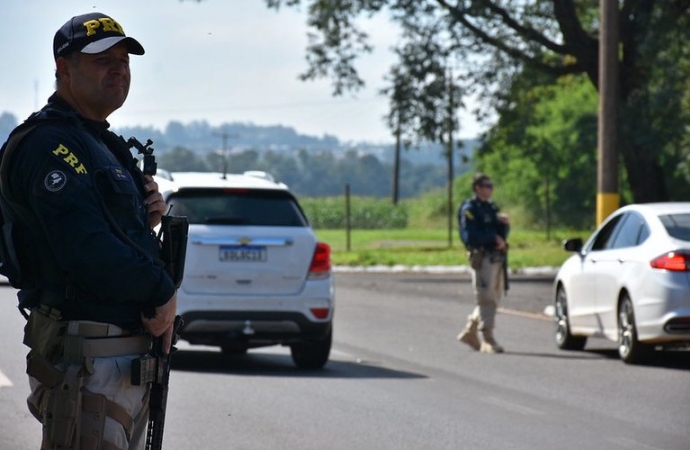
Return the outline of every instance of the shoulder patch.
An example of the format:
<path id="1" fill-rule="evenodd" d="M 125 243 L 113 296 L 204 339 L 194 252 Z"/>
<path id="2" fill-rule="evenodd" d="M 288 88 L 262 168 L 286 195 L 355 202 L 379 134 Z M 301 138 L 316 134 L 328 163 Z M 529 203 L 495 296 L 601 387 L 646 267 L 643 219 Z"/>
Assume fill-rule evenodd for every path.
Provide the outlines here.
<path id="1" fill-rule="evenodd" d="M 52 192 L 57 192 L 64 188 L 67 182 L 67 178 L 64 172 L 57 170 L 53 170 L 47 174 L 44 180 L 44 186 L 47 191 Z"/>
<path id="2" fill-rule="evenodd" d="M 129 181 L 130 179 L 129 175 L 124 169 L 117 167 L 111 167 L 110 170 L 115 180 L 122 181 Z"/>
<path id="3" fill-rule="evenodd" d="M 473 220 L 474 218 L 474 216 L 469 208 L 468 207 L 465 211 L 465 215 L 469 220 Z"/>

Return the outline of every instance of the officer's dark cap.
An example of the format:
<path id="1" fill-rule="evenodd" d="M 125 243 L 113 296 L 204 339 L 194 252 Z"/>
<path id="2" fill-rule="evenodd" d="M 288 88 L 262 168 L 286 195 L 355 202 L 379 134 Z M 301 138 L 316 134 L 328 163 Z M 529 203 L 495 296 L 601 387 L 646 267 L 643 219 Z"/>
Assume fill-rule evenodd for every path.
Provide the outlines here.
<path id="1" fill-rule="evenodd" d="M 128 52 L 137 55 L 143 55 L 145 51 L 142 45 L 134 38 L 126 36 L 122 27 L 117 21 L 102 13 L 90 13 L 73 17 L 58 30 L 54 36 L 53 49 L 55 60 L 72 52 L 76 51 L 89 54 L 95 54 L 103 52 L 115 45 L 122 42 L 126 43 Z"/>
<path id="2" fill-rule="evenodd" d="M 472 186 L 473 188 L 487 180 L 490 180 L 490 178 L 487 174 L 483 173 L 475 173 L 473 177 L 472 182 Z"/>

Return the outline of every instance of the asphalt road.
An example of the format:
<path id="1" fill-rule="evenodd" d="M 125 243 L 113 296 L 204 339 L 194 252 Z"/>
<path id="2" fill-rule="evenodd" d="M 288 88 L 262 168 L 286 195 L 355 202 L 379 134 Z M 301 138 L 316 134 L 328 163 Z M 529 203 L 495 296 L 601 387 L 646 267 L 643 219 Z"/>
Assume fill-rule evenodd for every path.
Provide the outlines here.
<path id="1" fill-rule="evenodd" d="M 468 276 L 453 274 L 336 274 L 336 279 L 337 304 L 333 352 L 325 370 L 313 372 L 296 370 L 285 348 L 266 348 L 239 358 L 225 358 L 215 348 L 191 347 L 182 342 L 174 359 L 164 446 L 165 450 L 200 449 L 296 449 L 383 449 L 576 450 L 580 449 L 690 450 L 690 361 L 685 354 L 666 354 L 648 367 L 624 366 L 616 357 L 615 344 L 591 339 L 584 352 L 559 352 L 552 341 L 552 320 L 541 313 L 550 302 L 550 279 L 515 278 L 497 320 L 497 337 L 507 350 L 503 355 L 481 355 L 454 340 L 473 304 Z M 39 426 L 25 408 L 26 385 L 23 362 L 26 349 L 20 344 L 23 319 L 15 310 L 12 290 L 0 288 L 0 418 L 0 449 L 38 449 Z"/>

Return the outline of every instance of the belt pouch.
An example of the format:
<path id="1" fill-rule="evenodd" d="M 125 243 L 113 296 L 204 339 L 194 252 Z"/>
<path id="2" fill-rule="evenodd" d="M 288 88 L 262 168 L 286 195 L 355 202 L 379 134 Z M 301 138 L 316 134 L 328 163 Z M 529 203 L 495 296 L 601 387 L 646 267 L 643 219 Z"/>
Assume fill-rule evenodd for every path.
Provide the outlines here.
<path id="1" fill-rule="evenodd" d="M 54 361 L 56 357 L 62 353 L 62 337 L 64 325 L 59 319 L 52 314 L 49 316 L 35 307 L 31 312 L 24 330 L 25 331 L 23 343 L 40 355 L 44 357 L 50 361 Z"/>
<path id="2" fill-rule="evenodd" d="M 33 350 L 31 350 L 26 357 L 27 363 L 26 373 L 37 380 L 48 388 L 52 388 L 58 385 L 63 379 L 64 373 L 59 370 L 44 357 Z"/>
<path id="3" fill-rule="evenodd" d="M 470 251 L 468 255 L 469 260 L 471 268 L 476 271 L 480 270 L 482 266 L 482 262 L 484 255 L 483 251 L 475 249 Z"/>
<path id="4" fill-rule="evenodd" d="M 506 257 L 505 258 L 505 253 L 499 252 L 493 252 L 491 255 L 490 259 L 491 263 L 495 264 L 498 263 L 502 263 L 505 261 Z"/>

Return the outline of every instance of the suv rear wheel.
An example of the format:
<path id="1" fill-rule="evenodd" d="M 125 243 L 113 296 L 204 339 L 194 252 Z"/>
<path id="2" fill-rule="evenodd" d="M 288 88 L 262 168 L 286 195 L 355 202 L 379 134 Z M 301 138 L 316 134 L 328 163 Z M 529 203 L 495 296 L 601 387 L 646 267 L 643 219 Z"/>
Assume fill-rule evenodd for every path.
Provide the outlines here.
<path id="1" fill-rule="evenodd" d="M 239 356 L 247 354 L 248 348 L 246 347 L 234 345 L 221 345 L 220 348 L 223 355 L 230 356 Z"/>
<path id="2" fill-rule="evenodd" d="M 328 360 L 332 343 L 332 330 L 331 328 L 325 338 L 318 340 L 308 341 L 292 344 L 290 346 L 292 359 L 298 368 L 303 369 L 319 369 L 323 367 Z"/>

